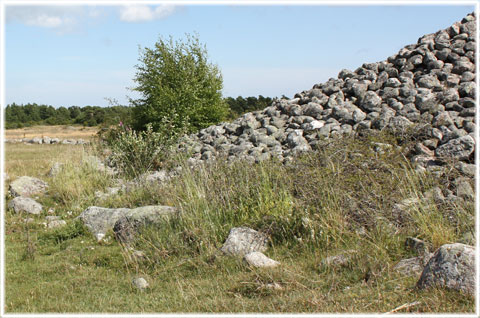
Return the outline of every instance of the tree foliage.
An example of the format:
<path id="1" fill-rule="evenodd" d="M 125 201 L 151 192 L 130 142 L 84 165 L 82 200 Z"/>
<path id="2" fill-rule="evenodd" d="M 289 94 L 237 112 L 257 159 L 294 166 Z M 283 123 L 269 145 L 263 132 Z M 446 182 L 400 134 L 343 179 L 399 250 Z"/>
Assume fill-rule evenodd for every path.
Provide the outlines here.
<path id="1" fill-rule="evenodd" d="M 78 124 L 86 126 L 108 126 L 116 124 L 121 121 L 129 124 L 132 111 L 132 107 L 122 106 L 105 107 L 95 106 L 87 106 L 83 107 L 75 106 L 55 108 L 49 105 L 39 105 L 35 103 L 30 103 L 23 105 L 12 103 L 5 108 L 5 125 L 7 129 L 14 128 L 19 128 L 36 125 L 61 125 Z"/>
<path id="2" fill-rule="evenodd" d="M 130 100 L 134 106 L 134 128 L 138 130 L 145 130 L 148 124 L 152 125 L 154 131 L 166 133 L 172 132 L 176 134 L 180 131 L 191 132 L 215 124 L 224 119 L 228 111 L 226 104 L 222 98 L 221 92 L 223 85 L 223 81 L 220 71 L 217 66 L 209 62 L 205 46 L 200 43 L 198 37 L 187 34 L 185 41 L 174 41 L 171 37 L 168 41 L 161 38 L 155 43 L 154 47 L 141 49 L 141 54 L 139 60 L 140 64 L 136 66 L 137 71 L 134 80 L 137 85 L 133 90 L 142 94 L 138 100 Z"/>

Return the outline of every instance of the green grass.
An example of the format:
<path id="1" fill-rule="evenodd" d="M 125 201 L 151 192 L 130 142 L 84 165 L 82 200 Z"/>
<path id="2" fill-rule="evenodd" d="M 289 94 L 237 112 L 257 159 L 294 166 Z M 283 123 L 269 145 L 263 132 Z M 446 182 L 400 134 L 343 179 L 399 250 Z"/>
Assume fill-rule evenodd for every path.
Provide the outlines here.
<path id="1" fill-rule="evenodd" d="M 272 161 L 256 164 L 241 162 L 228 164 L 221 160 L 193 170 L 184 163 L 180 174 L 163 185 L 140 188 L 132 192 L 119 194 L 103 201 L 96 199 L 94 193 L 114 184 L 113 178 L 80 164 L 82 149 L 41 145 L 31 152 L 33 146 L 7 145 L 6 166 L 10 176 L 39 176 L 50 183 L 49 194 L 38 200 L 66 220 L 68 227 L 54 230 L 45 229 L 42 223 L 46 212 L 29 224 L 22 221 L 26 216 L 7 211 L 5 215 L 6 223 L 6 312 L 112 312 L 340 312 L 344 313 L 387 312 L 403 304 L 419 301 L 421 303 L 399 312 L 474 312 L 475 299 L 458 292 L 441 289 L 419 290 L 414 289 L 417 277 L 404 276 L 393 269 L 399 260 L 413 255 L 403 247 L 406 237 L 415 236 L 432 243 L 435 248 L 446 243 L 460 241 L 464 234 L 474 230 L 474 205 L 471 201 L 459 206 L 451 204 L 436 205 L 426 201 L 407 210 L 401 218 L 392 212 L 395 204 L 407 198 L 423 198 L 422 193 L 436 186 L 447 187 L 458 173 L 453 167 L 440 177 L 416 173 L 405 158 L 410 143 L 398 143 L 395 137 L 382 133 L 362 137 L 326 140 L 319 151 L 296 158 L 295 164 L 285 166 Z M 145 229 L 132 247 L 145 253 L 146 259 L 137 260 L 109 234 L 106 242 L 100 244 L 73 218 L 91 205 L 110 207 L 134 207 L 152 204 L 177 206 L 183 213 L 158 227 Z M 240 259 L 223 256 L 218 251 L 232 227 L 247 226 L 270 233 L 270 246 L 265 254 L 282 263 L 275 269 L 253 269 Z M 324 266 L 324 258 L 354 249 L 350 263 L 343 266 Z M 52 160 L 65 162 L 67 169 L 54 178 L 44 177 Z M 146 277 L 151 287 L 142 293 L 132 287 L 131 280 L 138 276 Z M 396 145 L 382 155 L 374 151 L 374 143 L 381 141 Z M 282 288 L 272 289 L 266 286 L 275 283 Z"/>

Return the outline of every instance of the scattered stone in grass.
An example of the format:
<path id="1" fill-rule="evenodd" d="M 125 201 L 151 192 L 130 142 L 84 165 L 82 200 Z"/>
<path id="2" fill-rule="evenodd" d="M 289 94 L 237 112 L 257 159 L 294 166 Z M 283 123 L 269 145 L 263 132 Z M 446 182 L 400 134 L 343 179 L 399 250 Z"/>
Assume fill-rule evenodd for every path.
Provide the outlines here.
<path id="1" fill-rule="evenodd" d="M 427 204 L 428 204 L 428 201 L 432 201 L 436 203 L 437 204 L 441 203 L 445 201 L 445 196 L 444 196 L 440 187 L 435 187 L 429 190 L 424 193 L 424 198 Z"/>
<path id="2" fill-rule="evenodd" d="M 421 289 L 431 287 L 442 287 L 462 291 L 473 296 L 475 292 L 475 247 L 459 243 L 446 244 L 438 248 L 425 267 L 416 286 Z"/>
<path id="3" fill-rule="evenodd" d="M 269 258 L 262 253 L 260 252 L 250 252 L 244 256 L 244 260 L 250 265 L 258 268 L 269 267 L 275 267 L 279 265 L 280 263 L 274 260 Z"/>
<path id="4" fill-rule="evenodd" d="M 52 228 L 56 228 L 66 226 L 66 221 L 62 220 L 53 220 L 49 222 L 48 221 L 47 227 L 51 229 Z"/>
<path id="5" fill-rule="evenodd" d="M 31 214 L 35 214 L 37 215 L 41 213 L 43 209 L 42 205 L 31 198 L 27 197 L 19 196 L 11 200 L 8 205 L 8 208 L 12 209 L 17 213 L 25 212 Z"/>
<path id="6" fill-rule="evenodd" d="M 269 283 L 264 285 L 265 288 L 267 289 L 280 291 L 284 290 L 284 287 L 280 284 L 276 282 L 272 282 L 274 283 Z"/>
<path id="7" fill-rule="evenodd" d="M 266 234 L 262 233 L 246 227 L 231 228 L 229 235 L 220 250 L 224 253 L 228 255 L 236 256 L 240 256 L 240 257 L 252 252 L 264 252 L 267 248 L 268 238 Z"/>
<path id="8" fill-rule="evenodd" d="M 417 238 L 411 237 L 407 237 L 405 241 L 405 246 L 407 250 L 411 250 L 415 251 L 418 255 L 424 255 L 424 254 L 429 252 L 429 248 L 427 243 L 424 241 Z"/>
<path id="9" fill-rule="evenodd" d="M 138 277 L 138 278 L 133 279 L 132 284 L 138 289 L 142 291 L 148 288 L 149 286 L 148 282 L 142 277 Z"/>
<path id="10" fill-rule="evenodd" d="M 45 219 L 48 223 L 49 222 L 56 220 L 60 220 L 61 219 L 60 216 L 46 216 Z"/>
<path id="11" fill-rule="evenodd" d="M 416 276 L 418 277 L 422 272 L 426 263 L 427 260 L 434 254 L 430 253 L 423 254 L 424 255 L 406 259 L 403 259 L 397 263 L 394 267 L 395 270 L 405 275 L 410 276 Z"/>
<path id="12" fill-rule="evenodd" d="M 109 175 L 114 175 L 118 173 L 115 170 L 110 167 L 105 165 L 100 158 L 91 155 L 84 158 L 83 157 L 83 162 L 90 166 L 94 169 L 100 172 L 103 172 Z"/>
<path id="13" fill-rule="evenodd" d="M 415 206 L 421 201 L 416 198 L 409 198 L 402 200 L 400 203 L 394 204 L 392 211 L 392 215 L 395 219 L 398 225 L 399 224 L 403 224 L 409 217 L 409 211 L 415 207 Z"/>
<path id="14" fill-rule="evenodd" d="M 121 191 L 122 188 L 120 187 L 107 187 L 106 190 L 106 192 L 98 191 L 95 192 L 95 197 L 100 200 L 104 200 L 107 199 L 107 198 L 117 194 Z"/>
<path id="15" fill-rule="evenodd" d="M 22 176 L 11 183 L 9 187 L 9 191 L 12 196 L 16 197 L 21 196 L 25 197 L 29 197 L 40 194 L 44 194 L 48 187 L 47 183 L 37 178 L 26 176 Z"/>
<path id="16" fill-rule="evenodd" d="M 146 260 L 147 259 L 146 254 L 142 251 L 137 250 L 133 250 L 132 253 L 132 257 L 137 261 L 142 262 Z"/>
<path id="17" fill-rule="evenodd" d="M 166 221 L 170 217 L 178 213 L 176 208 L 168 206 L 145 206 L 130 210 L 127 212 L 116 221 L 113 227 L 114 234 L 117 240 L 123 243 L 131 243 L 135 238 L 138 232 L 145 226 L 159 224 Z"/>
<path id="18" fill-rule="evenodd" d="M 54 177 L 58 175 L 62 170 L 64 165 L 63 164 L 63 163 L 58 162 L 54 162 L 47 175 L 49 177 Z"/>
<path id="19" fill-rule="evenodd" d="M 23 219 L 24 222 L 28 224 L 29 223 L 31 223 L 35 221 L 33 218 L 27 218 Z"/>
<path id="20" fill-rule="evenodd" d="M 327 257 L 322 261 L 322 265 L 327 266 L 334 266 L 341 267 L 346 266 L 351 262 L 352 258 L 352 256 L 358 251 L 354 250 L 347 250 L 340 254 Z"/>

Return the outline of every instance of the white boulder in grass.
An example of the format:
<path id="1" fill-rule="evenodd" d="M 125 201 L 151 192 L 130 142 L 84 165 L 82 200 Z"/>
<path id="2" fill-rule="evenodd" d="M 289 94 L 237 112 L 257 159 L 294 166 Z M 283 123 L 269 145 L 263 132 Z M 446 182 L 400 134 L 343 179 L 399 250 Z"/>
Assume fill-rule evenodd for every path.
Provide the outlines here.
<path id="1" fill-rule="evenodd" d="M 262 233 L 246 227 L 240 227 L 236 228 L 232 228 L 224 244 L 220 250 L 224 253 L 228 255 L 237 256 L 243 256 L 249 253 L 254 252 L 264 252 L 267 248 L 268 238 L 266 234 Z"/>
<path id="2" fill-rule="evenodd" d="M 279 262 L 269 258 L 262 253 L 260 252 L 253 252 L 246 254 L 244 257 L 245 261 L 250 265 L 258 268 L 269 267 L 275 267 L 279 265 L 280 264 Z"/>

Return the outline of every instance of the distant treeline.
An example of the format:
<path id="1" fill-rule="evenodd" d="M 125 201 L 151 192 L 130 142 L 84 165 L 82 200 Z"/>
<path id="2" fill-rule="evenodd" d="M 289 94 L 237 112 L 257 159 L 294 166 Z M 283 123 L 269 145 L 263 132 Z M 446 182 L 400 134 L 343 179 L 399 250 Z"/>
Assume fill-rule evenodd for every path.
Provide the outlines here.
<path id="1" fill-rule="evenodd" d="M 109 107 L 91 106 L 87 106 L 81 107 L 77 106 L 63 107 L 56 108 L 49 105 L 39 105 L 35 103 L 30 103 L 23 105 L 12 103 L 5 108 L 5 125 L 6 129 L 20 128 L 29 126 L 40 125 L 68 125 L 77 124 L 85 126 L 108 126 L 117 124 L 121 121 L 125 123 L 129 122 L 134 110 L 134 107 L 124 106 L 113 106 Z M 229 105 L 230 111 L 227 119 L 234 119 L 247 112 L 264 109 L 272 104 L 272 98 L 260 96 L 256 97 L 247 97 L 245 98 L 240 96 L 236 98 L 228 97 L 223 100 Z"/>

